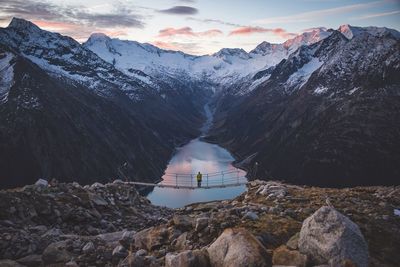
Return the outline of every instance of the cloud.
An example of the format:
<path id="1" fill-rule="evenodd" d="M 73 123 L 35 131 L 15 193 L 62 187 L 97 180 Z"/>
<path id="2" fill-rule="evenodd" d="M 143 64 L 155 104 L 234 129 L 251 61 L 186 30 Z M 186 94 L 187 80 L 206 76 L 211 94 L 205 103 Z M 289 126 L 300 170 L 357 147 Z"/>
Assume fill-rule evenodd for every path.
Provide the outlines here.
<path id="1" fill-rule="evenodd" d="M 319 18 L 325 18 L 332 15 L 341 14 L 351 12 L 357 10 L 368 8 L 385 3 L 387 0 L 380 0 L 382 1 L 377 1 L 366 3 L 349 5 L 338 7 L 326 9 L 317 10 L 286 16 L 274 17 L 255 20 L 254 23 L 262 24 L 291 23 L 305 22 L 312 21 Z"/>
<path id="2" fill-rule="evenodd" d="M 173 7 L 168 9 L 158 10 L 158 12 L 166 14 L 177 15 L 194 15 L 198 13 L 198 9 L 188 6 L 175 6 Z"/>
<path id="3" fill-rule="evenodd" d="M 159 33 L 158 37 L 164 38 L 165 37 L 171 37 L 181 35 L 179 36 L 198 37 L 204 36 L 211 37 L 217 36 L 223 34 L 221 30 L 215 29 L 211 29 L 206 31 L 200 32 L 194 32 L 191 27 L 173 28 L 169 27 L 171 28 L 166 28 L 159 31 Z"/>
<path id="4" fill-rule="evenodd" d="M 185 27 L 181 28 L 166 28 L 159 31 L 159 33 L 158 37 L 168 37 L 178 35 L 195 36 L 194 32 L 193 32 L 192 28 L 188 27 Z"/>
<path id="5" fill-rule="evenodd" d="M 126 36 L 129 34 L 124 30 L 112 29 L 103 29 L 105 28 L 100 29 L 75 23 L 69 22 L 57 22 L 41 20 L 33 20 L 32 22 L 38 26 L 42 28 L 46 28 L 48 30 L 57 32 L 61 32 L 65 35 L 69 36 L 73 36 L 78 41 L 86 41 L 87 37 L 94 32 L 101 32 L 111 37 Z"/>
<path id="6" fill-rule="evenodd" d="M 2 3 L 0 11 L 0 20 L 9 20 L 13 17 L 21 17 L 28 20 L 37 20 L 39 17 L 41 21 L 45 21 L 72 23 L 77 23 L 78 20 L 84 26 L 104 27 L 128 27 L 143 28 L 144 26 L 143 17 L 135 14 L 134 10 L 117 5 L 107 13 L 93 13 L 81 6 L 63 5 L 58 5 L 48 2 L 33 0 L 7 0 Z"/>
<path id="7" fill-rule="evenodd" d="M 271 33 L 278 36 L 282 38 L 288 38 L 293 37 L 297 34 L 289 33 L 285 30 L 281 28 L 278 28 L 272 29 L 260 27 L 244 26 L 245 27 L 240 27 L 233 30 L 229 33 L 229 36 L 240 35 L 248 35 L 258 33 Z"/>
<path id="8" fill-rule="evenodd" d="M 354 18 L 355 19 L 359 20 L 366 19 L 381 17 L 393 15 L 398 14 L 400 13 L 400 10 L 395 11 L 387 12 L 377 13 L 369 14 L 362 16 Z"/>
<path id="9" fill-rule="evenodd" d="M 203 32 L 198 32 L 197 35 L 202 36 L 214 37 L 215 36 L 221 35 L 224 33 L 220 30 L 216 29 L 210 29 L 212 30 L 208 30 Z"/>
<path id="10" fill-rule="evenodd" d="M 187 20 L 198 21 L 196 22 L 210 23 L 214 23 L 222 25 L 237 27 L 242 27 L 244 26 L 239 24 L 223 21 L 219 19 L 200 19 L 192 17 L 188 17 Z"/>

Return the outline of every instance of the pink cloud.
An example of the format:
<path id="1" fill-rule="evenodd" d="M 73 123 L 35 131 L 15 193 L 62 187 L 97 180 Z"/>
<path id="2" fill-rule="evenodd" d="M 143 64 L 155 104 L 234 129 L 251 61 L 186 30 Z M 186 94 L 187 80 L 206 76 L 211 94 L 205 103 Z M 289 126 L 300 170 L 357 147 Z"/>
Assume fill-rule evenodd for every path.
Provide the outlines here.
<path id="1" fill-rule="evenodd" d="M 203 32 L 198 32 L 197 34 L 201 36 L 205 36 L 212 37 L 220 35 L 224 34 L 223 33 L 221 30 L 215 29 L 210 29 L 212 30 L 208 30 Z"/>
<path id="2" fill-rule="evenodd" d="M 168 50 L 179 50 L 177 46 L 172 43 L 168 42 L 159 41 L 155 41 L 150 44 L 152 44 L 160 48 Z"/>
<path id="3" fill-rule="evenodd" d="M 48 21 L 44 20 L 35 20 L 31 21 L 41 28 L 51 31 L 59 32 L 62 34 L 73 37 L 76 41 L 85 41 L 90 34 L 94 32 L 101 32 L 111 37 L 115 37 L 124 36 L 128 35 L 127 32 L 122 29 L 111 29 L 94 27 L 80 24 L 71 22 Z"/>
<path id="4" fill-rule="evenodd" d="M 248 35 L 258 33 L 271 33 L 280 37 L 285 38 L 289 38 L 295 36 L 295 34 L 291 33 L 289 33 L 285 30 L 281 28 L 276 28 L 274 29 L 259 27 L 243 26 L 245 27 L 240 27 L 233 30 L 229 33 L 229 36 L 238 35 Z"/>
<path id="5" fill-rule="evenodd" d="M 217 36 L 223 34 L 221 30 L 215 29 L 211 29 L 206 31 L 200 32 L 194 32 L 191 27 L 173 28 L 169 27 L 171 28 L 166 28 L 159 31 L 159 33 L 158 37 L 171 37 L 179 35 L 182 36 L 196 37 L 205 36 L 212 37 Z"/>

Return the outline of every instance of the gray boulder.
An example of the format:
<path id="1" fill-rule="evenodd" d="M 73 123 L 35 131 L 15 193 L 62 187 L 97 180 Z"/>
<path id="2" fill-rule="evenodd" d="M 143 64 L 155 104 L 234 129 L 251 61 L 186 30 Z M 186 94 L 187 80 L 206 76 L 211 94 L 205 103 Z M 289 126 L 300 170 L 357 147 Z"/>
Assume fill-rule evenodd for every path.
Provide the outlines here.
<path id="1" fill-rule="evenodd" d="M 176 227 L 180 229 L 187 229 L 191 228 L 193 223 L 193 219 L 188 216 L 184 215 L 175 215 L 173 218 L 173 222 Z"/>
<path id="2" fill-rule="evenodd" d="M 165 267 L 200 267 L 198 266 L 205 267 L 209 267 L 210 263 L 208 255 L 207 250 L 188 250 L 182 252 L 178 254 L 172 253 L 168 253 L 165 257 Z"/>
<path id="3" fill-rule="evenodd" d="M 199 217 L 201 218 L 197 218 L 196 221 L 195 229 L 196 231 L 200 231 L 207 227 L 209 219 L 206 217 Z"/>
<path id="4" fill-rule="evenodd" d="M 45 264 L 64 263 L 65 263 L 71 260 L 72 256 L 67 250 L 67 242 L 65 241 L 61 241 L 59 242 L 51 243 L 44 251 L 42 255 L 42 259 Z"/>
<path id="5" fill-rule="evenodd" d="M 219 236 L 215 242 L 211 244 L 208 250 L 211 266 L 220 267 L 238 267 L 243 266 L 262 267 L 271 265 L 271 258 L 264 246 L 249 232 L 243 228 L 228 228 Z"/>
<path id="6" fill-rule="evenodd" d="M 31 267 L 40 266 L 42 265 L 42 256 L 37 254 L 31 254 L 33 255 L 28 255 L 24 257 L 17 260 L 17 262 L 25 266 Z"/>
<path id="7" fill-rule="evenodd" d="M 358 226 L 348 218 L 333 208 L 328 206 L 323 206 L 304 221 L 300 232 L 300 236 L 298 245 L 301 252 L 309 256 L 313 263 L 318 264 L 324 264 L 328 263 L 334 266 L 339 266 L 346 262 L 350 262 L 359 267 L 368 267 L 368 249 L 367 244 Z"/>
<path id="8" fill-rule="evenodd" d="M 15 261 L 7 259 L 2 259 L 4 260 L 0 260 L 0 266 L 3 267 L 25 267 L 25 265 L 22 265 Z"/>
<path id="9" fill-rule="evenodd" d="M 252 211 L 248 211 L 243 217 L 243 219 L 246 219 L 254 221 L 259 219 L 259 217 L 256 213 Z"/>
<path id="10" fill-rule="evenodd" d="M 38 179 L 35 184 L 35 186 L 40 187 L 47 187 L 48 185 L 48 181 L 44 179 Z"/>

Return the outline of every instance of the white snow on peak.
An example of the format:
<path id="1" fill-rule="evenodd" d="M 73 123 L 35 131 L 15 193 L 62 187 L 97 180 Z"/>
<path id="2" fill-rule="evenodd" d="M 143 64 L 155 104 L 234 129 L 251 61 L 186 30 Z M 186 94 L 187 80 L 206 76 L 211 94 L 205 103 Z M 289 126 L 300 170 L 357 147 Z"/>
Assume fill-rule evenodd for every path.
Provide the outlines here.
<path id="1" fill-rule="evenodd" d="M 198 56 L 193 56 L 180 52 L 164 50 L 149 44 L 144 44 L 134 41 L 128 41 L 117 39 L 112 39 L 102 34 L 93 34 L 84 45 L 84 46 L 92 51 L 106 61 L 113 64 L 116 68 L 127 74 L 132 73 L 132 70 L 139 70 L 151 76 L 158 75 L 162 73 L 168 76 L 175 77 L 187 76 L 197 80 L 206 78 L 216 83 L 228 85 L 243 78 L 275 65 L 287 57 L 300 46 L 318 42 L 332 33 L 319 29 L 304 33 L 293 39 L 289 40 L 283 44 L 271 44 L 265 41 L 248 53 L 242 49 L 236 48 L 225 48 L 212 55 Z"/>
<path id="2" fill-rule="evenodd" d="M 247 77 L 250 78 L 257 73 L 268 68 L 276 65 L 284 59 L 287 59 L 289 55 L 303 45 L 308 45 L 319 41 L 329 36 L 332 33 L 322 28 L 318 28 L 305 32 L 294 38 L 289 40 L 282 44 L 273 44 L 266 42 L 260 43 L 256 48 L 249 52 L 239 48 L 225 48 L 211 55 L 197 56 L 190 55 L 180 52 L 164 50 L 149 44 L 144 44 L 134 41 L 127 41 L 108 37 L 103 34 L 94 34 L 83 45 L 90 50 L 97 54 L 99 57 L 112 64 L 119 70 L 132 77 L 134 70 L 139 70 L 152 77 L 156 77 L 165 81 L 171 78 L 181 79 L 184 77 L 195 80 L 202 81 L 206 80 L 214 84 L 219 84 L 219 87 L 229 86 L 243 80 Z M 250 89 L 245 92 L 250 91 L 263 80 L 254 82 Z"/>
<path id="3" fill-rule="evenodd" d="M 364 33 L 368 33 L 374 36 L 379 37 L 389 34 L 391 34 L 394 38 L 399 39 L 400 39 L 400 34 L 397 30 L 391 29 L 384 27 L 376 27 L 372 26 L 368 27 L 362 27 L 352 26 L 348 24 L 344 24 L 346 25 L 341 25 L 338 30 L 339 31 L 348 39 L 351 39 L 360 34 Z"/>
<path id="4" fill-rule="evenodd" d="M 309 31 L 304 32 L 301 34 L 291 39 L 290 39 L 283 43 L 283 46 L 287 49 L 289 54 L 297 50 L 300 46 L 305 45 L 309 45 L 320 41 L 326 38 L 332 34 L 332 32 L 328 31 L 323 28 L 316 28 Z"/>
<path id="5" fill-rule="evenodd" d="M 9 93 L 11 88 L 13 84 L 14 73 L 14 69 L 13 67 L 14 63 L 11 61 L 14 59 L 14 55 L 8 52 L 4 53 L 0 53 L 0 104 L 7 102 Z"/>

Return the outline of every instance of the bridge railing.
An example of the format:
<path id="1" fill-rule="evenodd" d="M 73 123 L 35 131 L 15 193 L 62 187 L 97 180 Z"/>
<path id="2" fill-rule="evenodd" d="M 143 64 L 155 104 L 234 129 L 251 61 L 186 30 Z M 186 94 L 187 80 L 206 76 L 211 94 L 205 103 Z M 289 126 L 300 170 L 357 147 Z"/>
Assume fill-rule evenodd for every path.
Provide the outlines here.
<path id="1" fill-rule="evenodd" d="M 245 184 L 247 181 L 243 171 L 238 169 L 234 169 L 232 170 L 202 174 L 201 187 L 212 187 L 221 186 L 238 185 Z M 166 178 L 157 185 L 164 186 L 173 186 L 180 187 L 178 186 L 187 187 L 197 187 L 197 174 L 195 173 L 185 174 L 171 173 L 167 173 L 162 177 Z"/>

